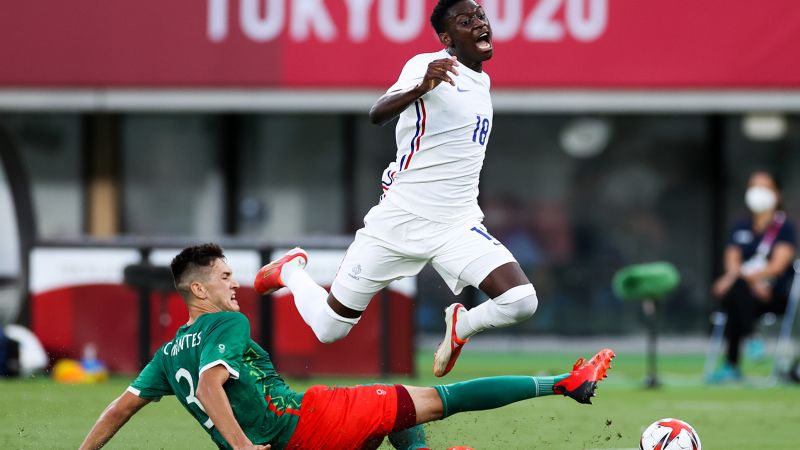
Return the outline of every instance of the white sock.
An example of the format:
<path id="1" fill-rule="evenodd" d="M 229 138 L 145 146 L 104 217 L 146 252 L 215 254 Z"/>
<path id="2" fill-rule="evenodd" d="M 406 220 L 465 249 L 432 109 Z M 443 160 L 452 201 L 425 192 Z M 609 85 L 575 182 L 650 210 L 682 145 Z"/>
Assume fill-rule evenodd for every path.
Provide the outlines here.
<path id="1" fill-rule="evenodd" d="M 328 294 L 326 290 L 314 282 L 305 270 L 295 265 L 287 265 L 282 268 L 281 279 L 293 295 L 295 304 L 298 311 L 305 322 L 313 328 L 317 317 L 327 304 L 327 298 Z"/>
<path id="2" fill-rule="evenodd" d="M 465 312 L 459 313 L 456 325 L 456 335 L 461 339 L 466 339 L 486 329 L 512 325 L 528 319 L 534 314 L 538 306 L 538 301 L 535 290 L 530 283 L 512 288 L 495 298 L 487 301 Z"/>
<path id="3" fill-rule="evenodd" d="M 462 311 L 458 316 L 458 320 L 456 324 L 456 335 L 461 339 L 466 339 L 488 328 L 494 328 L 496 323 L 506 322 L 509 318 L 503 314 L 493 300 L 488 300 L 483 303 L 465 312 Z"/>
<path id="4" fill-rule="evenodd" d="M 313 281 L 306 271 L 301 268 L 297 267 L 286 273 L 287 266 L 283 268 L 280 278 L 293 294 L 295 305 L 302 318 L 310 327 L 320 341 L 324 343 L 334 342 L 346 336 L 359 319 L 352 319 L 341 317 L 333 311 L 327 303 L 328 292 Z"/>

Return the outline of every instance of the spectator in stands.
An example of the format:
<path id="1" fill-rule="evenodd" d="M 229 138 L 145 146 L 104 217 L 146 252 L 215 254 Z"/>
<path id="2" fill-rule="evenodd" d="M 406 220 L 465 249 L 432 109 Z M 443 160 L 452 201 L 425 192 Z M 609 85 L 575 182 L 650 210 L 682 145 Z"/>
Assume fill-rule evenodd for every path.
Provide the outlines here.
<path id="1" fill-rule="evenodd" d="M 740 351 L 742 340 L 753 332 L 755 323 L 762 314 L 769 312 L 780 314 L 785 310 L 791 283 L 791 264 L 796 252 L 796 241 L 794 227 L 782 209 L 780 185 L 775 176 L 762 170 L 751 173 L 745 197 L 746 204 L 751 214 L 734 225 L 724 253 L 724 274 L 715 281 L 712 288 L 713 296 L 719 300 L 722 310 L 727 313 L 725 336 L 727 340 L 727 352 L 725 361 L 710 377 L 709 382 L 738 381 L 742 376 L 740 366 Z"/>

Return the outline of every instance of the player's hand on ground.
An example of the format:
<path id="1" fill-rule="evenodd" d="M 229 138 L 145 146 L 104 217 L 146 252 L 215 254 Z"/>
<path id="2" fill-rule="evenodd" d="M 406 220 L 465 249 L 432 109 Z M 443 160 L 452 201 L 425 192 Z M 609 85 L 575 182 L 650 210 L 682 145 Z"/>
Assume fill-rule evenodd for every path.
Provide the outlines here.
<path id="1" fill-rule="evenodd" d="M 455 83 L 451 77 L 459 74 L 456 68 L 459 64 L 456 57 L 452 56 L 452 57 L 436 60 L 429 63 L 426 73 L 420 85 L 426 93 L 432 90 L 442 82 L 447 82 L 455 87 Z"/>
<path id="2" fill-rule="evenodd" d="M 241 447 L 240 446 L 238 450 L 268 450 L 272 449 L 270 444 L 264 445 L 257 445 L 253 444 L 247 446 Z"/>

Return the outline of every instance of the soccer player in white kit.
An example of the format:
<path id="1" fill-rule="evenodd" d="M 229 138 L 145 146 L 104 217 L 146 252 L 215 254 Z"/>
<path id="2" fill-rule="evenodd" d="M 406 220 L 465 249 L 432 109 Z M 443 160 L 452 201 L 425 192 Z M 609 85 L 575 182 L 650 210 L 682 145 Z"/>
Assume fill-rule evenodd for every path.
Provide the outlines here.
<path id="1" fill-rule="evenodd" d="M 536 292 L 512 254 L 482 224 L 483 214 L 477 202 L 479 179 L 493 119 L 489 77 L 482 69 L 482 63 L 490 58 L 493 52 L 491 27 L 481 6 L 473 0 L 439 0 L 431 15 L 431 22 L 445 50 L 416 55 L 406 63 L 397 81 L 372 107 L 369 117 L 374 124 L 385 124 L 399 115 L 396 131 L 397 158 L 383 173 L 381 202 L 369 211 L 346 254 L 329 293 L 315 283 L 303 269 L 309 256 L 301 249 L 295 249 L 261 269 L 255 280 L 256 290 L 263 294 L 285 286 L 292 291 L 298 311 L 321 342 L 333 342 L 344 337 L 357 322 L 374 294 L 394 280 L 415 275 L 429 262 L 456 295 L 468 284 L 477 287 L 491 299 L 469 310 L 457 302 L 445 309 L 446 333 L 434 356 L 434 375 L 443 376 L 451 370 L 463 346 L 470 337 L 486 329 L 516 324 L 531 317 L 538 307 Z"/>

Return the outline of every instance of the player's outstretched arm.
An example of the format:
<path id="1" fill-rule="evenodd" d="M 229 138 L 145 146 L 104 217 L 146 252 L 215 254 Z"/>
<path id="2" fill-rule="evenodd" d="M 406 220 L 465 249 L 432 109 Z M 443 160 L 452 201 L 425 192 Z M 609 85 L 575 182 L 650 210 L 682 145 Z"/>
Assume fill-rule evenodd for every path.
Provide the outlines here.
<path id="1" fill-rule="evenodd" d="M 81 445 L 79 450 L 91 450 L 98 449 L 104 446 L 127 421 L 137 412 L 150 402 L 126 391 L 119 397 L 110 403 L 100 416 Z"/>
<path id="2" fill-rule="evenodd" d="M 374 124 L 383 125 L 396 117 L 412 103 L 443 82 L 456 86 L 450 75 L 459 75 L 456 68 L 459 64 L 454 56 L 433 61 L 429 64 L 423 80 L 417 85 L 409 89 L 387 93 L 378 99 L 369 112 L 370 121 Z"/>
<path id="3" fill-rule="evenodd" d="M 234 417 L 230 403 L 222 386 L 228 379 L 230 375 L 226 368 L 220 364 L 206 370 L 200 374 L 196 395 L 214 425 L 233 449 L 243 449 L 266 450 L 270 449 L 271 445 L 254 445 L 246 435 Z"/>

